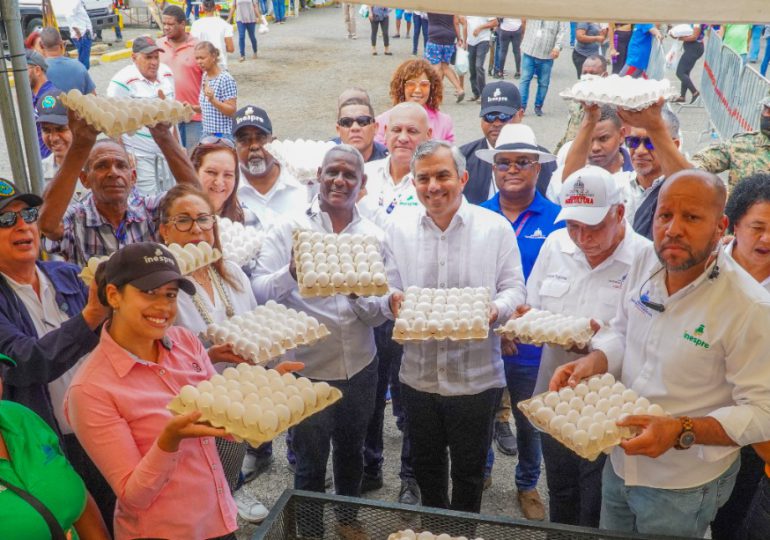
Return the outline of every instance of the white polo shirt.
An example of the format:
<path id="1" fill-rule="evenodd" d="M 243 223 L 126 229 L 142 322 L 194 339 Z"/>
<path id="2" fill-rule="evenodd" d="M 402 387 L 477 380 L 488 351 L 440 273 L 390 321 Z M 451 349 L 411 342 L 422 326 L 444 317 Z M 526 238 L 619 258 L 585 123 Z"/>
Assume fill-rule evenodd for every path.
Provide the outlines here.
<path id="1" fill-rule="evenodd" d="M 607 354 L 609 371 L 640 395 L 661 406 L 673 416 L 712 417 L 719 421 L 728 436 L 740 446 L 770 440 L 770 344 L 766 333 L 770 325 L 770 294 L 731 258 L 720 251 L 717 259 L 692 283 L 672 295 L 667 294 L 665 274 L 651 244 L 640 252 L 630 269 L 622 291 L 621 301 L 614 319 L 593 338 L 592 347 Z M 696 445 L 687 450 L 671 449 L 657 459 L 641 456 L 627 456 L 619 446 L 611 454 L 613 469 L 627 484 L 670 489 L 684 489 L 702 485 L 722 475 L 738 457 L 739 446 L 723 447 Z M 645 306 L 641 300 L 643 296 L 666 307 L 664 312 L 657 312 Z"/>
<path id="2" fill-rule="evenodd" d="M 288 219 L 293 219 L 307 209 L 308 203 L 308 189 L 304 186 L 292 175 L 282 167 L 278 178 L 272 188 L 265 194 L 261 193 L 249 183 L 243 168 L 241 166 L 241 178 L 238 189 L 238 197 L 241 204 L 259 216 L 267 218 L 276 214 Z M 268 213 L 261 212 L 262 208 L 272 211 Z M 270 222 L 268 226 L 274 224 Z"/>
<path id="3" fill-rule="evenodd" d="M 358 208 L 362 215 L 374 222 L 381 227 L 390 220 L 397 219 L 406 213 L 414 211 L 422 207 L 417 197 L 416 190 L 413 183 L 411 172 L 404 176 L 399 182 L 395 181 L 390 172 L 390 156 L 382 159 L 366 163 L 364 167 L 364 171 L 367 177 L 366 194 L 358 203 Z"/>
<path id="4" fill-rule="evenodd" d="M 584 254 L 571 239 L 566 229 L 556 230 L 547 237 L 527 281 L 527 305 L 552 312 L 591 318 L 605 325 L 614 317 L 620 300 L 623 283 L 636 254 L 650 244 L 649 240 L 634 232 L 630 224 L 625 220 L 625 237 L 611 255 L 595 268 L 591 268 Z M 561 347 L 546 345 L 543 349 L 537 381 L 534 394 L 546 391 L 551 377 L 558 367 L 583 355 L 569 352 Z"/>

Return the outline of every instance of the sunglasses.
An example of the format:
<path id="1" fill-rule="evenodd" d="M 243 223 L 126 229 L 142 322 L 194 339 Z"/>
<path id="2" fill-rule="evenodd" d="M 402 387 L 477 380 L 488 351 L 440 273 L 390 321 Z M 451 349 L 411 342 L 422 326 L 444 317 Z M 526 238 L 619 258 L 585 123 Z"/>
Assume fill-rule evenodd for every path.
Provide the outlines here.
<path id="1" fill-rule="evenodd" d="M 404 84 L 406 90 L 413 90 L 419 86 L 422 89 L 430 89 L 431 84 L 430 80 L 424 80 L 407 80 Z"/>
<path id="2" fill-rule="evenodd" d="M 345 117 L 339 118 L 337 122 L 340 127 L 346 128 L 350 128 L 355 122 L 361 127 L 365 127 L 371 125 L 375 120 L 372 116 L 362 115 L 363 116 L 351 117 Z"/>
<path id="3" fill-rule="evenodd" d="M 625 145 L 630 149 L 637 149 L 642 143 L 648 151 L 654 151 L 654 145 L 649 137 L 644 137 L 629 136 L 625 137 Z"/>
<path id="4" fill-rule="evenodd" d="M 195 222 L 202 231 L 207 231 L 213 228 L 216 220 L 214 215 L 210 214 L 206 214 L 194 218 L 184 215 L 168 219 L 165 222 L 173 224 L 177 231 L 182 232 L 187 232 L 191 230 L 194 222 Z"/>
<path id="5" fill-rule="evenodd" d="M 229 148 L 234 149 L 235 145 L 231 139 L 223 137 L 211 136 L 205 136 L 199 140 L 199 145 L 212 145 L 223 144 Z"/>
<path id="6" fill-rule="evenodd" d="M 38 219 L 39 213 L 39 207 L 31 207 L 20 210 L 19 212 L 9 211 L 0 213 L 0 228 L 9 228 L 14 226 L 17 222 L 18 216 L 21 216 L 22 220 L 27 224 L 35 223 Z"/>
<path id="7" fill-rule="evenodd" d="M 515 168 L 522 171 L 530 169 L 534 164 L 539 163 L 538 161 L 524 158 L 519 158 L 512 162 L 504 161 L 494 163 L 493 166 L 494 169 L 500 172 L 507 172 L 513 168 Z"/>
<path id="8" fill-rule="evenodd" d="M 495 121 L 499 121 L 503 123 L 509 122 L 514 116 L 510 114 L 498 112 L 490 112 L 492 113 L 487 113 L 483 115 L 484 121 L 488 123 L 494 123 Z"/>

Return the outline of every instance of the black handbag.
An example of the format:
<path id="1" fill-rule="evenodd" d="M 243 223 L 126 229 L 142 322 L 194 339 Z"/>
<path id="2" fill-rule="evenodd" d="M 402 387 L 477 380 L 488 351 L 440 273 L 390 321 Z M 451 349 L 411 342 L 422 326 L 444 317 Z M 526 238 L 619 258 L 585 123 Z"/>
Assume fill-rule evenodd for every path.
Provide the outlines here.
<path id="1" fill-rule="evenodd" d="M 52 540 L 67 540 L 64 530 L 51 512 L 42 502 L 27 491 L 20 488 L 0 478 L 0 485 L 4 486 L 16 494 L 36 510 L 44 519 L 50 531 Z"/>

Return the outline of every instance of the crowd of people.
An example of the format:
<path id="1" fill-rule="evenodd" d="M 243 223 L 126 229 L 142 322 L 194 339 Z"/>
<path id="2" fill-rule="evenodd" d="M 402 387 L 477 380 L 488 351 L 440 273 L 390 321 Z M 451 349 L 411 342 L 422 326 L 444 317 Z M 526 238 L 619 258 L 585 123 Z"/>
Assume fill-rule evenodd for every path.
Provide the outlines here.
<path id="1" fill-rule="evenodd" d="M 271 443 L 254 448 L 226 437 L 224 430 L 198 423 L 199 412 L 174 417 L 165 407 L 185 384 L 196 384 L 244 358 L 202 336 L 206 327 L 273 301 L 313 316 L 331 331 L 327 338 L 272 362 L 276 369 L 327 382 L 343 392 L 340 401 L 288 430 L 286 455 L 297 489 L 324 492 L 332 479 L 336 494 L 358 497 L 383 487 L 383 460 L 399 459 L 399 503 L 479 513 L 497 451 L 516 456 L 516 499 L 526 519 L 649 534 L 703 537 L 709 527 L 714 539 L 765 539 L 770 531 L 770 379 L 763 363 L 770 352 L 762 337 L 770 318 L 770 96 L 760 103 L 760 128 L 687 156 L 681 152 L 679 118 L 663 100 L 640 111 L 575 103 L 557 149 L 547 149 L 526 121 L 527 103 L 542 115 L 553 61 L 569 46 L 569 24 L 547 21 L 397 12 L 396 37 L 426 37 L 423 57 L 402 61 L 390 79 L 391 108 L 376 112 L 366 88 L 351 87 L 339 95 L 329 136 L 336 135 L 311 185 L 302 184 L 265 146 L 275 138 L 270 114 L 257 103 L 240 103 L 225 59 L 234 49 L 232 27 L 204 16 L 187 33 L 184 9 L 171 5 L 162 12 L 164 38 L 138 37 L 132 44 L 132 62 L 110 79 L 107 96 L 174 99 L 194 105 L 196 117 L 176 125 L 158 124 L 113 141 L 61 103 L 62 90 L 97 91 L 85 66 L 63 55 L 62 38 L 54 27 L 40 31 L 40 50 L 27 53 L 47 176 L 43 196 L 26 193 L 10 180 L 0 181 L 0 502 L 0 537 L 29 538 L 234 538 L 238 517 L 258 524 L 269 510 L 243 490 L 275 461 Z M 484 287 L 490 292 L 489 323 L 492 328 L 533 308 L 590 318 L 595 335 L 586 350 L 524 344 L 495 336 L 469 341 L 394 342 L 393 325 L 407 288 Z M 531 425 L 516 403 L 606 372 L 668 412 L 667 416 L 630 415 L 618 422 L 635 434 L 598 460 L 586 461 Z M 367 234 L 379 238 L 390 291 L 384 296 L 306 298 L 299 293 L 291 236 L 297 228 L 336 234 Z M 665 35 L 655 24 L 576 24 L 572 61 L 578 74 L 644 76 L 651 42 Z M 184 277 L 166 245 L 204 242 L 221 249 L 219 217 L 242 223 L 264 239 L 258 255 L 241 267 L 224 258 Z M 479 103 L 479 133 L 458 133 L 451 116 L 442 110 L 445 76 L 461 101 L 465 84 L 452 66 L 459 47 L 468 49 L 471 98 Z M 682 96 L 698 97 L 688 74 L 703 49 L 704 24 L 683 39 Z M 245 37 L 267 8 L 251 0 L 238 4 L 240 58 L 245 58 Z M 384 456 L 383 431 L 388 393 L 402 440 L 400 456 Z M 365 521 L 339 515 L 334 530 L 340 538 L 367 538 Z M 299 522 L 301 537 L 324 537 L 323 517 L 314 513 Z M 388 39 L 388 8 L 369 6 L 371 27 Z M 106 256 L 90 286 L 78 274 L 93 256 Z M 490 73 L 504 79 L 508 43 L 514 49 L 514 80 L 485 80 Z M 344 6 L 347 36 L 354 39 L 356 10 Z M 544 462 L 548 512 L 537 489 Z M 538 78 L 536 97 L 529 100 L 530 79 Z"/>

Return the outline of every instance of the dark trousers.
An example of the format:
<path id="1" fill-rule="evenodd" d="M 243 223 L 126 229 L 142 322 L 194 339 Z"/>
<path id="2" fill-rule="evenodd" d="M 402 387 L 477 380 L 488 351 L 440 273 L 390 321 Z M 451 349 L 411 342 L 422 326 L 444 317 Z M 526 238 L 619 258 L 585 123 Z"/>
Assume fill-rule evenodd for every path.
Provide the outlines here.
<path id="1" fill-rule="evenodd" d="M 513 52 L 517 74 L 521 72 L 521 52 L 520 47 L 523 33 L 520 28 L 518 31 L 508 31 L 498 30 L 498 40 L 496 58 L 495 71 L 501 74 L 504 72 L 509 43 Z"/>
<path id="2" fill-rule="evenodd" d="M 474 96 L 480 96 L 486 83 L 486 71 L 484 62 L 490 46 L 489 41 L 484 41 L 476 45 L 468 45 L 469 65 L 469 72 L 472 91 Z"/>
<path id="3" fill-rule="evenodd" d="M 408 432 L 412 446 L 412 464 L 422 496 L 422 504 L 429 507 L 448 508 L 459 511 L 480 512 L 484 471 L 488 450 L 492 437 L 494 415 L 503 388 L 490 389 L 475 395 L 447 396 L 418 391 L 403 383 L 402 390 L 408 420 Z M 451 502 L 449 495 L 449 479 L 450 473 L 452 481 Z M 451 458 L 451 473 L 448 466 Z"/>
<path id="4" fill-rule="evenodd" d="M 728 500 L 718 511 L 714 520 L 711 524 L 712 540 L 741 540 L 746 537 L 741 535 L 741 527 L 747 516 L 752 500 L 763 477 L 765 477 L 764 470 L 764 462 L 757 454 L 751 446 L 741 448 L 741 462 L 740 467 L 731 496 Z M 770 538 L 766 536 L 762 538 Z"/>
<path id="5" fill-rule="evenodd" d="M 740 535 L 741 540 L 767 540 L 770 536 L 770 481 L 767 476 L 763 475 L 755 492 L 746 516 Z"/>
<path id="6" fill-rule="evenodd" d="M 632 32 L 630 31 L 615 31 L 615 42 L 614 46 L 619 55 L 613 59 L 612 73 L 619 74 L 625 64 L 627 56 L 627 52 Z"/>
<path id="7" fill-rule="evenodd" d="M 111 536 L 113 532 L 113 525 L 116 497 L 111 487 L 91 460 L 73 433 L 62 436 L 64 451 L 71 465 L 83 480 L 88 491 L 94 499 L 98 508 Z"/>
<path id="8" fill-rule="evenodd" d="M 401 465 L 399 476 L 403 480 L 414 478 L 414 474 L 411 466 L 409 441 L 405 428 L 406 419 L 403 410 L 400 383 L 398 377 L 404 347 L 392 340 L 393 322 L 389 321 L 374 329 L 375 339 L 379 364 L 378 369 L 378 378 L 374 409 L 372 416 L 367 429 L 364 451 L 364 475 L 375 477 L 380 475 L 384 461 L 383 452 L 384 447 L 383 436 L 384 415 L 386 406 L 386 394 L 390 385 L 393 413 L 397 419 L 396 423 L 398 428 L 402 433 Z"/>
<path id="9" fill-rule="evenodd" d="M 413 47 L 412 54 L 415 55 L 417 54 L 420 37 L 421 32 L 422 33 L 423 41 L 423 51 L 427 42 L 428 32 L 428 20 L 423 18 L 419 16 L 414 16 L 413 19 L 414 28 L 413 37 Z"/>
<path id="10" fill-rule="evenodd" d="M 378 26 L 381 30 L 383 35 L 383 41 L 386 48 L 389 46 L 389 18 L 385 18 L 382 20 L 376 20 L 370 21 L 371 27 L 371 44 L 374 48 L 377 44 L 377 40 Z"/>
<path id="11" fill-rule="evenodd" d="M 582 68 L 585 61 L 587 57 L 581 54 L 574 50 L 572 52 L 572 60 L 577 72 L 578 79 L 580 79 L 582 72 Z"/>
<path id="12" fill-rule="evenodd" d="M 253 53 L 257 53 L 257 40 L 255 31 L 256 29 L 256 23 L 249 23 L 237 22 L 237 26 L 239 39 L 239 50 L 241 58 L 245 56 L 245 39 L 247 32 L 250 40 Z"/>
<path id="13" fill-rule="evenodd" d="M 606 455 L 602 454 L 594 461 L 583 459 L 553 438 L 545 433 L 541 433 L 542 451 L 546 469 L 546 476 L 549 494 L 549 513 L 551 522 L 590 527 L 599 527 L 601 507 L 601 481 Z"/>
<path id="14" fill-rule="evenodd" d="M 696 62 L 704 53 L 704 44 L 701 42 L 685 42 L 683 45 L 683 53 L 676 68 L 676 75 L 681 82 L 680 96 L 685 97 L 688 90 L 694 95 L 697 90 L 690 76 L 690 74 Z"/>

